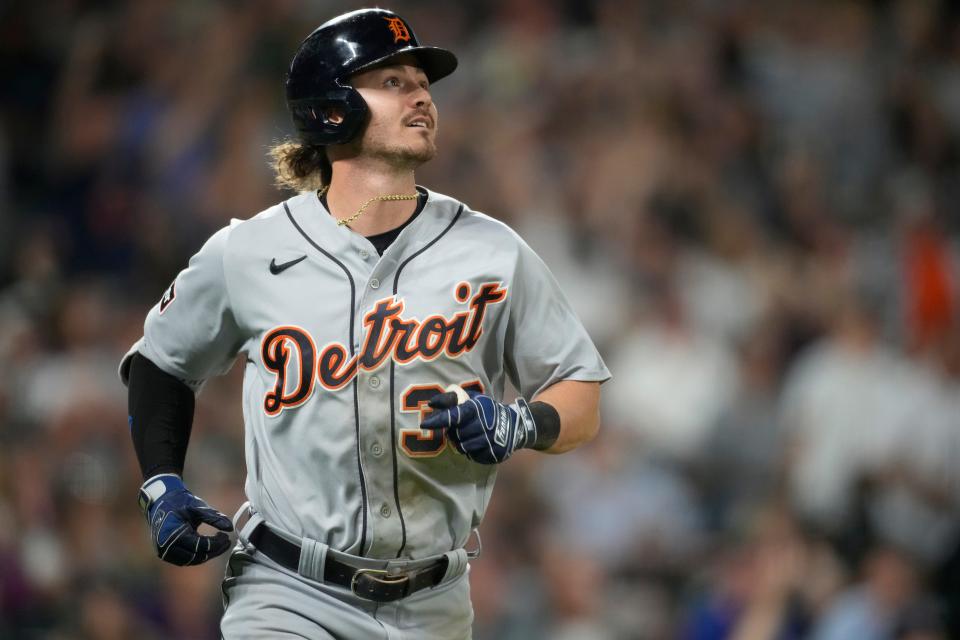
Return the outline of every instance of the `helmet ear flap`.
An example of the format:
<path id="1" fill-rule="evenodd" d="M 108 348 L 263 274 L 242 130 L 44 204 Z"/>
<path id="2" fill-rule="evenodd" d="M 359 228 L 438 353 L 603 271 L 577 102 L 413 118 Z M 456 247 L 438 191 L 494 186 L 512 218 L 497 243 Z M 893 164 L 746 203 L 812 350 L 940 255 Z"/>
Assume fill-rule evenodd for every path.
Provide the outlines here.
<path id="1" fill-rule="evenodd" d="M 326 145 L 346 143 L 358 135 L 366 124 L 370 111 L 359 92 L 350 87 L 338 87 L 326 91 L 320 96 L 289 101 L 289 108 L 296 128 L 302 139 L 309 144 Z M 343 115 L 338 122 L 328 116 L 332 110 Z"/>

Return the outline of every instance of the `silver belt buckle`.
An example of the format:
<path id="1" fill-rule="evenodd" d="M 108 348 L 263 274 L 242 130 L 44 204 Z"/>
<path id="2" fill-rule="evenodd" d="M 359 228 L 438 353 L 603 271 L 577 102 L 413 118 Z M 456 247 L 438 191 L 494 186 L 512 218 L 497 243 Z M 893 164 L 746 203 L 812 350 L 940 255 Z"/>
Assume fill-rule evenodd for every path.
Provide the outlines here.
<path id="1" fill-rule="evenodd" d="M 397 575 L 391 575 L 388 570 L 382 569 L 377 569 L 361 568 L 356 570 L 351 579 L 350 588 L 352 593 L 361 598 L 368 600 L 379 601 L 379 600 L 357 592 L 357 584 L 360 578 L 365 575 L 371 576 L 374 580 L 391 585 L 405 581 L 409 582 L 409 576 L 405 574 Z"/>

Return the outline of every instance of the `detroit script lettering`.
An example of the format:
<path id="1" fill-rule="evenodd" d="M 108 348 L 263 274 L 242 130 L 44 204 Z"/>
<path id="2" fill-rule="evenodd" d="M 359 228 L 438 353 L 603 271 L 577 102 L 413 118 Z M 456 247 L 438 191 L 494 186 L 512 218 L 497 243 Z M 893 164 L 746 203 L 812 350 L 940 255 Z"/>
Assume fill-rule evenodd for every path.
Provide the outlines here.
<path id="1" fill-rule="evenodd" d="M 360 369 L 368 371 L 376 369 L 389 357 L 401 365 L 415 360 L 430 361 L 444 354 L 452 358 L 474 349 L 483 332 L 483 320 L 488 306 L 502 302 L 508 291 L 498 282 L 482 284 L 476 294 L 470 297 L 471 289 L 469 283 L 459 283 L 454 292 L 454 298 L 461 304 L 469 302 L 467 309 L 448 318 L 441 315 L 432 315 L 422 320 L 403 318 L 404 299 L 391 296 L 377 301 L 363 319 L 365 338 L 361 351 L 351 356 L 346 346 L 336 342 L 326 345 L 319 353 L 309 332 L 300 327 L 289 325 L 275 327 L 265 334 L 261 343 L 261 358 L 264 366 L 276 376 L 273 388 L 265 394 L 263 408 L 268 415 L 277 415 L 283 410 L 302 405 L 311 395 L 317 382 L 328 390 L 340 389 L 352 381 Z M 287 389 L 291 366 L 299 368 L 296 389 Z"/>

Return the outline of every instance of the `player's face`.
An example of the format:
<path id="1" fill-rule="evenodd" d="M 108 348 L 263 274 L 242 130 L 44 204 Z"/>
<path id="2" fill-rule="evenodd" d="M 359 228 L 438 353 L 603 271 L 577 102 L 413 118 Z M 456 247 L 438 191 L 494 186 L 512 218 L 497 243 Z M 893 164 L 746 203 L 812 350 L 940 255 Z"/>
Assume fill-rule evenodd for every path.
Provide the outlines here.
<path id="1" fill-rule="evenodd" d="M 370 111 L 370 120 L 360 141 L 360 152 L 385 159 L 406 166 L 417 166 L 432 159 L 436 152 L 435 143 L 438 119 L 438 112 L 432 101 L 426 75 L 416 64 L 415 57 L 407 55 L 397 58 L 392 65 L 377 68 L 358 74 L 352 78 L 352 84 L 366 101 Z"/>

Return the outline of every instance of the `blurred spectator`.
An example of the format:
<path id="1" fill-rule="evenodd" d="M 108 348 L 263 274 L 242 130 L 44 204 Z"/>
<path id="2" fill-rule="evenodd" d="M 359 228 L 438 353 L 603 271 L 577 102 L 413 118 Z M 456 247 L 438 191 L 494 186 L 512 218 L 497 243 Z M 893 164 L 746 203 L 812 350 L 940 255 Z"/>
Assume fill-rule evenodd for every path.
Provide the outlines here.
<path id="1" fill-rule="evenodd" d="M 786 435 L 778 416 L 778 403 L 785 358 L 782 331 L 772 320 L 764 323 L 738 342 L 738 384 L 735 397 L 719 416 L 704 447 L 705 455 L 692 471 L 703 496 L 703 506 L 708 528 L 721 533 L 734 527 L 754 509 L 780 499 L 784 491 L 783 465 L 786 452 Z"/>
<path id="2" fill-rule="evenodd" d="M 710 429 L 730 406 L 737 384 L 734 356 L 728 344 L 691 326 L 675 289 L 667 282 L 652 291 L 649 312 L 625 332 L 611 361 L 612 370 L 620 371 L 617 385 L 610 388 L 606 395 L 610 421 L 635 431 L 643 447 L 655 455 L 689 463 L 708 453 L 703 448 L 710 436 Z"/>
<path id="3" fill-rule="evenodd" d="M 852 638 L 862 638 L 866 640 L 884 640 L 894 638 L 899 619 L 906 614 L 910 605 L 921 596 L 921 587 L 915 566 L 907 557 L 892 548 L 879 547 L 871 551 L 866 560 L 863 580 L 840 594 L 818 623 L 811 636 L 813 640 L 838 640 Z M 902 633 L 909 633 L 911 621 L 906 621 Z M 936 627 L 927 627 L 927 631 L 937 632 Z"/>
<path id="4" fill-rule="evenodd" d="M 802 516 L 830 534 L 839 535 L 849 526 L 853 513 L 854 492 L 859 478 L 879 459 L 889 459 L 896 434 L 889 429 L 877 429 L 878 425 L 890 425 L 890 412 L 898 416 L 904 411 L 904 397 L 899 391 L 910 372 L 904 370 L 904 362 L 878 337 L 875 315 L 866 301 L 852 296 L 840 301 L 840 307 L 835 309 L 829 334 L 806 351 L 792 367 L 783 392 L 783 412 L 785 424 L 793 441 L 790 466 L 790 479 L 794 503 Z"/>
<path id="5" fill-rule="evenodd" d="M 728 638 L 747 640 L 806 638 L 818 610 L 836 591 L 843 577 L 838 562 L 828 547 L 805 535 L 788 513 L 778 509 L 767 507 L 754 514 L 745 540 L 735 542 L 714 559 L 714 569 L 704 593 L 697 597 L 689 614 L 682 636 L 691 640 L 708 640 Z"/>

